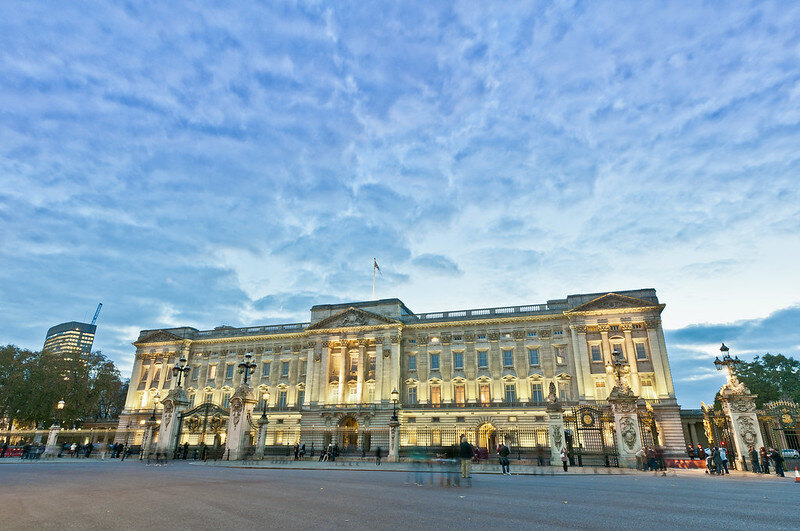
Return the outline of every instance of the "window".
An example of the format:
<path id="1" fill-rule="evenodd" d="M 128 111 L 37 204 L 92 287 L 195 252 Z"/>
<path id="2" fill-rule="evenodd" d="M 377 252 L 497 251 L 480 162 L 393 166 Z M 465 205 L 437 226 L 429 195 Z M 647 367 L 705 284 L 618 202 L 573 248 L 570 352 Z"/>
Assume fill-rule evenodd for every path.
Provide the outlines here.
<path id="1" fill-rule="evenodd" d="M 527 333 L 527 337 L 535 337 L 537 336 L 537 332 L 533 331 Z"/>
<path id="2" fill-rule="evenodd" d="M 301 376 L 305 376 L 306 374 L 306 370 L 307 360 L 301 360 L 300 363 L 300 374 Z"/>
<path id="3" fill-rule="evenodd" d="M 513 350 L 507 349 L 509 350 L 504 350 L 502 351 L 503 361 L 503 366 L 506 367 L 513 367 L 514 363 L 513 362 Z"/>
<path id="4" fill-rule="evenodd" d="M 232 379 L 233 377 L 234 369 L 234 365 L 229 363 L 226 367 L 226 379 Z"/>
<path id="5" fill-rule="evenodd" d="M 647 360 L 647 354 L 646 347 L 644 343 L 635 343 L 636 356 L 637 360 Z"/>
<path id="6" fill-rule="evenodd" d="M 430 366 L 431 370 L 438 370 L 439 368 L 439 354 L 431 354 L 430 357 Z"/>
<path id="7" fill-rule="evenodd" d="M 531 402 L 544 402 L 543 387 L 542 383 L 531 383 Z"/>
<path id="8" fill-rule="evenodd" d="M 462 335 L 453 335 L 452 338 L 453 341 L 462 341 Z"/>
<path id="9" fill-rule="evenodd" d="M 529 362 L 530 365 L 539 365 L 540 361 L 539 360 L 539 349 L 537 348 L 529 348 L 528 350 Z"/>
<path id="10" fill-rule="evenodd" d="M 512 338 L 512 334 L 507 332 L 505 333 L 503 333 L 503 338 L 506 339 L 510 339 Z"/>
<path id="11" fill-rule="evenodd" d="M 488 366 L 488 352 L 486 351 L 478 351 L 478 367 L 481 368 L 487 368 Z"/>
<path id="12" fill-rule="evenodd" d="M 556 364 L 557 364 L 561 365 L 565 363 L 564 354 L 564 347 L 562 346 L 555 346 L 554 349 Z"/>
<path id="13" fill-rule="evenodd" d="M 213 395 L 211 392 L 207 392 L 205 395 L 204 401 L 205 403 L 209 403 L 213 402 Z"/>
<path id="14" fill-rule="evenodd" d="M 284 431 L 282 430 L 277 430 L 275 436 L 275 445 L 279 445 L 283 443 L 284 435 Z"/>
<path id="15" fill-rule="evenodd" d="M 625 352 L 624 347 L 622 343 L 616 343 L 612 344 L 612 352 L 619 352 L 623 357 L 624 359 L 625 355 Z"/>
<path id="16" fill-rule="evenodd" d="M 349 371 L 352 376 L 356 376 L 358 372 L 358 357 L 359 356 L 355 355 L 350 357 L 350 364 Z"/>
<path id="17" fill-rule="evenodd" d="M 609 327 L 611 331 L 618 331 L 620 327 L 618 326 L 620 325 L 610 325 L 610 327 Z"/>
<path id="18" fill-rule="evenodd" d="M 558 386 L 559 394 L 559 398 L 562 400 L 569 400 L 569 383 L 567 382 L 559 382 Z"/>
<path id="19" fill-rule="evenodd" d="M 479 387 L 479 397 L 480 403 L 485 404 L 489 404 L 491 401 L 490 386 L 487 384 L 480 384 Z"/>
<path id="20" fill-rule="evenodd" d="M 151 382 L 151 386 L 154 387 L 158 387 L 159 381 L 160 381 L 161 369 L 161 365 L 156 365 L 154 370 L 154 374 Z"/>
<path id="21" fill-rule="evenodd" d="M 148 377 L 148 373 L 149 367 L 142 367 L 141 383 L 145 385 Z"/>
<path id="22" fill-rule="evenodd" d="M 368 372 L 374 377 L 376 369 L 376 356 L 369 356 L 368 361 Z"/>
<path id="23" fill-rule="evenodd" d="M 595 383 L 595 396 L 597 400 L 604 400 L 608 398 L 608 394 L 606 386 L 606 382 L 602 380 L 596 380 Z"/>
<path id="24" fill-rule="evenodd" d="M 651 377 L 641 377 L 640 384 L 641 382 L 641 390 L 642 398 L 647 399 L 653 399 L 657 398 L 653 384 L 653 381 Z"/>
<path id="25" fill-rule="evenodd" d="M 465 421 L 465 417 L 456 417 L 456 422 L 459 423 L 464 423 Z"/>
<path id="26" fill-rule="evenodd" d="M 165 375 L 165 382 L 170 382 L 172 378 L 172 370 L 166 370 Z"/>
<path id="27" fill-rule="evenodd" d="M 287 391 L 285 390 L 281 390 L 279 391 L 278 402 L 278 406 L 281 408 L 285 408 L 287 404 Z"/>
<path id="28" fill-rule="evenodd" d="M 197 381 L 199 377 L 199 373 L 200 367 L 198 366 L 194 366 L 192 372 L 192 379 L 193 381 Z"/>
<path id="29" fill-rule="evenodd" d="M 465 385 L 455 385 L 454 387 L 455 403 L 458 405 L 463 406 L 465 403 Z"/>
<path id="30" fill-rule="evenodd" d="M 230 407 L 230 402 L 231 394 L 226 392 L 223 396 L 222 404 L 221 404 L 223 408 L 227 408 L 226 409 Z"/>
<path id="31" fill-rule="evenodd" d="M 269 363 L 265 363 L 263 367 L 262 375 L 264 378 L 268 378 L 270 376 L 270 372 L 271 364 Z"/>
<path id="32" fill-rule="evenodd" d="M 415 387 L 409 387 L 408 390 L 408 403 L 411 404 L 416 404 L 417 402 L 417 388 Z"/>
<path id="33" fill-rule="evenodd" d="M 555 336 L 563 336 L 563 330 L 555 330 L 554 333 Z"/>
<path id="34" fill-rule="evenodd" d="M 433 430 L 432 431 L 431 439 L 432 441 L 432 445 L 435 446 L 441 446 L 442 442 L 441 434 L 441 430 L 437 429 Z"/>
<path id="35" fill-rule="evenodd" d="M 412 371 L 416 370 L 416 355 L 412 354 L 408 356 L 408 368 L 411 372 Z"/>
<path id="36" fill-rule="evenodd" d="M 189 407 L 190 408 L 194 407 L 195 403 L 195 394 L 193 393 L 188 396 L 189 404 L 188 408 Z"/>
<path id="37" fill-rule="evenodd" d="M 290 363 L 289 361 L 283 361 L 282 364 L 281 376 L 284 377 L 288 377 L 289 373 Z"/>
<path id="38" fill-rule="evenodd" d="M 431 398 L 431 405 L 437 406 L 441 404 L 441 387 L 437 385 L 435 386 L 431 386 L 430 390 Z"/>
<path id="39" fill-rule="evenodd" d="M 304 391 L 305 390 L 301 389 L 297 391 L 297 405 L 302 405 L 304 402 Z"/>
<path id="40" fill-rule="evenodd" d="M 210 365 L 209 368 L 208 379 L 213 381 L 216 377 L 217 367 L 217 365 Z"/>
<path id="41" fill-rule="evenodd" d="M 477 337 L 478 340 L 485 340 L 486 338 L 486 334 L 478 334 Z"/>
<path id="42" fill-rule="evenodd" d="M 603 361 L 601 349 L 600 345 L 591 345 L 590 348 L 591 354 L 591 358 L 592 362 L 601 362 Z"/>
<path id="43" fill-rule="evenodd" d="M 369 403 L 374 403 L 375 399 L 375 388 L 374 384 L 371 384 L 367 386 L 367 398 L 366 402 Z"/>
<path id="44" fill-rule="evenodd" d="M 358 390 L 356 386 L 353 386 L 349 388 L 348 397 L 348 403 L 351 404 L 355 404 L 357 401 L 358 397 L 357 392 Z"/>
<path id="45" fill-rule="evenodd" d="M 463 353 L 459 352 L 455 352 L 453 355 L 453 363 L 454 369 L 462 369 L 464 368 L 463 359 Z"/>
<path id="46" fill-rule="evenodd" d="M 516 384 L 512 383 L 506 383 L 505 386 L 505 401 L 508 403 L 512 403 L 516 402 Z"/>

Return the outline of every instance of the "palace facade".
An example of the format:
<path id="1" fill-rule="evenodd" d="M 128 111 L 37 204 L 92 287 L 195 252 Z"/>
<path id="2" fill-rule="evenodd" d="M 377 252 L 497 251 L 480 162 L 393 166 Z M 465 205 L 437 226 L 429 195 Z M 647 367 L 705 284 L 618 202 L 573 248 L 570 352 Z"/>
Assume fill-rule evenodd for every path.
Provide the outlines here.
<path id="1" fill-rule="evenodd" d="M 190 401 L 176 444 L 218 444 L 223 441 L 229 400 L 243 379 L 237 366 L 249 353 L 257 367 L 249 382 L 258 401 L 250 419 L 255 437 L 255 417 L 265 414 L 270 421 L 265 443 L 274 448 L 302 442 L 319 447 L 332 442 L 361 451 L 387 445 L 388 423 L 396 406 L 400 425 L 400 450 L 443 447 L 455 443 L 458 434 L 465 433 L 477 445 L 491 449 L 501 438 L 520 454 L 550 445 L 547 421 L 548 396 L 553 390 L 564 413 L 566 443 L 587 454 L 607 454 L 617 443 L 607 397 L 615 382 L 611 361 L 615 350 L 624 357 L 624 379 L 638 398 L 641 434 L 644 443 L 661 444 L 674 455 L 684 452 L 684 438 L 660 318 L 663 307 L 653 289 L 571 295 L 542 304 L 415 314 L 399 299 L 313 306 L 309 322 L 244 328 L 222 327 L 203 331 L 188 327 L 142 331 L 135 343 L 136 355 L 125 409 L 119 427 L 135 429 L 152 415 L 156 396 L 164 397 L 175 384 L 171 368 L 184 356 L 191 368 L 182 384 Z M 398 390 L 399 400 L 393 404 L 392 391 Z M 269 390 L 268 405 L 260 398 Z"/>

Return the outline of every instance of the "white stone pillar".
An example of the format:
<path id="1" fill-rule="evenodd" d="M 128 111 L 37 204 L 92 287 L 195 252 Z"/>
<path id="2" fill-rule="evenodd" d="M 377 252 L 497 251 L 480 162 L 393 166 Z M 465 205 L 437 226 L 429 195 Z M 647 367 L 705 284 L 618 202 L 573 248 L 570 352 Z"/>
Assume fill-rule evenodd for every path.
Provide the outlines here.
<path id="1" fill-rule="evenodd" d="M 167 454 L 168 458 L 172 458 L 178 443 L 177 439 L 180 427 L 180 416 L 187 407 L 189 402 L 185 392 L 182 388 L 175 388 L 169 392 L 167 396 L 163 401 L 163 409 L 161 415 L 160 433 L 156 446 L 156 452 Z"/>
<path id="2" fill-rule="evenodd" d="M 56 424 L 51 426 L 49 431 L 45 451 L 45 455 L 52 457 L 56 456 L 59 452 L 58 435 L 61 429 L 60 425 Z"/>
<path id="3" fill-rule="evenodd" d="M 393 462 L 399 461 L 399 421 L 392 419 L 389 423 L 389 450 L 388 461 Z"/>
<path id="4" fill-rule="evenodd" d="M 550 458 L 550 466 L 561 466 L 561 450 L 566 447 L 566 440 L 564 432 L 564 426 L 563 411 L 560 401 L 557 400 L 550 403 L 547 408 L 549 436 L 551 453 Z"/>
<path id="5" fill-rule="evenodd" d="M 365 357 L 366 339 L 359 339 L 358 344 L 358 356 L 357 379 L 357 398 L 356 403 L 361 404 L 363 401 L 363 396 L 365 368 L 364 366 L 365 362 Z"/>
<path id="6" fill-rule="evenodd" d="M 341 352 L 338 369 L 339 369 L 338 398 L 338 404 L 345 404 L 344 394 L 346 375 L 346 370 L 348 351 L 346 339 L 341 339 Z"/>
<path id="7" fill-rule="evenodd" d="M 666 384 L 664 361 L 667 355 L 662 350 L 656 328 L 661 325 L 659 319 L 647 319 L 645 323 L 653 368 L 655 377 L 656 389 L 659 397 L 670 396 L 671 382 L 670 377 L 670 386 Z"/>
<path id="8" fill-rule="evenodd" d="M 327 404 L 329 400 L 330 378 L 330 341 L 326 339 L 322 341 L 321 363 L 320 374 L 316 391 L 316 400 L 318 404 Z"/>
<path id="9" fill-rule="evenodd" d="M 386 383 L 383 374 L 383 338 L 377 336 L 376 340 L 375 351 L 376 360 L 375 381 L 375 402 L 379 404 L 382 403 L 384 392 L 383 387 Z M 387 391 L 391 393 L 391 390 Z"/>
<path id="10" fill-rule="evenodd" d="M 748 389 L 733 376 L 730 382 L 724 386 L 720 392 L 720 399 L 723 411 L 728 418 L 736 454 L 736 464 L 738 470 L 748 470 L 749 449 L 750 445 L 757 449 L 764 446 L 756 412 L 755 395 L 750 394 Z"/>
<path id="11" fill-rule="evenodd" d="M 257 439 L 255 453 L 255 457 L 258 459 L 263 459 L 264 455 L 266 439 L 266 435 L 268 423 L 268 420 L 266 416 L 262 415 L 258 421 L 258 426 Z"/>
<path id="12" fill-rule="evenodd" d="M 627 468 L 636 468 L 636 453 L 642 448 L 637 409 L 637 398 L 629 389 L 621 390 L 615 386 L 608 399 L 613 411 L 616 434 L 619 466 Z"/>
<path id="13" fill-rule="evenodd" d="M 641 394 L 639 377 L 638 374 L 638 361 L 634 346 L 632 339 L 631 327 L 631 323 L 625 323 L 623 331 L 625 344 L 625 348 L 628 353 L 628 361 L 630 369 L 630 377 L 632 390 L 634 394 L 638 396 Z"/>
<path id="14" fill-rule="evenodd" d="M 316 370 L 315 357 L 317 346 L 316 342 L 311 342 L 309 345 L 306 361 L 306 374 L 304 404 L 301 405 L 309 406 L 312 402 L 312 394 L 314 393 L 316 382 Z"/>
<path id="15" fill-rule="evenodd" d="M 246 444 L 250 429 L 249 420 L 256 402 L 253 398 L 252 393 L 249 387 L 241 384 L 236 390 L 230 401 L 230 411 L 226 441 L 226 453 L 224 457 L 230 460 L 239 460 L 243 458 Z"/>

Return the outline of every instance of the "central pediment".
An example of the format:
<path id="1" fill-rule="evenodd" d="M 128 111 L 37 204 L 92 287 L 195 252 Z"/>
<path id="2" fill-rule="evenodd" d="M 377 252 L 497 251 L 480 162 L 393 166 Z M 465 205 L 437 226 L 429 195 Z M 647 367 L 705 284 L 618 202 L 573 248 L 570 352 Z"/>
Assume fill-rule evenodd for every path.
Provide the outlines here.
<path id="1" fill-rule="evenodd" d="M 307 330 L 321 329 L 342 328 L 380 326 L 390 324 L 402 324 L 400 321 L 354 307 L 350 307 L 338 313 L 317 322 L 307 328 Z"/>
<path id="2" fill-rule="evenodd" d="M 609 293 L 580 305 L 564 313 L 582 312 L 602 310 L 628 309 L 631 308 L 647 308 L 659 305 L 649 301 L 615 293 Z"/>
<path id="3" fill-rule="evenodd" d="M 134 342 L 134 345 L 138 344 L 155 343 L 170 342 L 179 341 L 183 341 L 183 338 L 169 332 L 162 330 L 158 330 L 149 334 L 143 338 Z"/>

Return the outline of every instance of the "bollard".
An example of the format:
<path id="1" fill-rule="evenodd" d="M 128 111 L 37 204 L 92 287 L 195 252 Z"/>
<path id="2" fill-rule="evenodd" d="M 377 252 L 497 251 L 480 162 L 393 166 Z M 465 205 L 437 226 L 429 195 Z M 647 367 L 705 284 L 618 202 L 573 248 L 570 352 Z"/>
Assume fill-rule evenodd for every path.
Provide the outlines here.
<path id="1" fill-rule="evenodd" d="M 798 469 L 799 468 L 795 467 L 795 481 L 796 483 L 800 483 L 800 473 L 798 473 Z"/>

